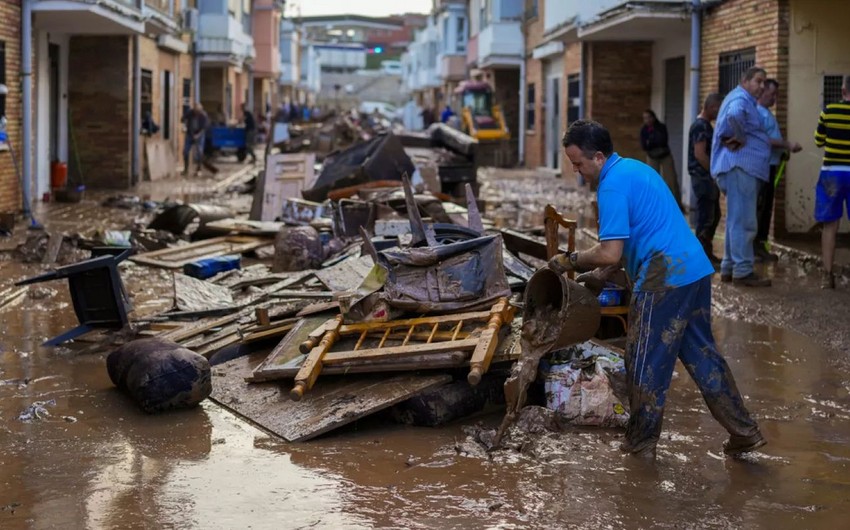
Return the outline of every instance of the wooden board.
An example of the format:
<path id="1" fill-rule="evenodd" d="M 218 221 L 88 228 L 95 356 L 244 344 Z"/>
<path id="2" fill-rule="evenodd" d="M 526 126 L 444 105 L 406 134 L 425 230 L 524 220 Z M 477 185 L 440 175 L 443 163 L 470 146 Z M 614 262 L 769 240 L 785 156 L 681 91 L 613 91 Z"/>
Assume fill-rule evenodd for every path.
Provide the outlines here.
<path id="1" fill-rule="evenodd" d="M 351 257 L 330 267 L 315 271 L 315 276 L 329 289 L 335 292 L 348 291 L 356 289 L 373 268 L 374 262 L 370 256 L 362 256 L 358 258 Z"/>
<path id="2" fill-rule="evenodd" d="M 255 221 L 239 219 L 223 219 L 204 224 L 205 229 L 218 231 L 224 234 L 261 235 L 275 236 L 285 224 L 284 222 L 264 221 Z"/>
<path id="3" fill-rule="evenodd" d="M 241 254 L 271 243 L 271 239 L 267 238 L 247 236 L 223 236 L 184 245 L 135 255 L 130 257 L 131 261 L 148 265 L 166 268 L 180 268 L 187 264 L 204 258 L 221 256 L 231 254 Z"/>
<path id="4" fill-rule="evenodd" d="M 288 395 L 292 385 L 273 382 L 261 383 L 246 383 L 244 379 L 263 355 L 251 355 L 212 367 L 213 401 L 256 424 L 267 431 L 277 435 L 290 442 L 306 441 L 401 402 L 421 392 L 450 382 L 452 377 L 446 374 L 382 376 L 378 375 L 365 375 L 324 377 L 298 402 L 292 401 Z"/>
<path id="5" fill-rule="evenodd" d="M 285 337 L 256 368 L 251 375 L 251 380 L 260 381 L 278 379 L 276 372 L 279 367 L 283 367 L 291 360 L 301 355 L 299 348 L 302 342 L 306 341 L 311 332 L 326 322 L 329 318 L 327 314 L 322 314 L 301 318 Z"/>
<path id="6" fill-rule="evenodd" d="M 148 174 L 151 181 L 159 180 L 176 176 L 175 168 L 176 164 L 175 158 L 169 142 L 165 140 L 152 138 L 144 138 L 145 155 L 147 164 Z"/>

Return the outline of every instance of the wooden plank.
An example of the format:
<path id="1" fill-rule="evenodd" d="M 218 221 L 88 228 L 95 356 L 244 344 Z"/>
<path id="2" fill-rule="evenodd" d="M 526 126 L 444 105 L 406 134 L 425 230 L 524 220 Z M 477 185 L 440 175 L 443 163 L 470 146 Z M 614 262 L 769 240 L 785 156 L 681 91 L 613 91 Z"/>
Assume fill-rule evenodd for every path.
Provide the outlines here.
<path id="1" fill-rule="evenodd" d="M 325 353 L 323 362 L 328 365 L 346 361 L 359 360 L 387 359 L 397 357 L 402 357 L 430 353 L 440 353 L 454 351 L 474 350 L 480 339 L 467 339 L 461 340 L 440 342 L 427 344 L 417 344 L 350 351 Z"/>
<path id="2" fill-rule="evenodd" d="M 42 264 L 53 264 L 57 259 L 64 237 L 64 233 L 50 233 L 47 247 L 42 259 Z"/>
<path id="3" fill-rule="evenodd" d="M 350 258 L 343 261 L 330 267 L 317 270 L 314 275 L 331 291 L 349 291 L 358 287 L 373 268 L 374 264 L 371 256 L 362 256 L 358 258 Z"/>
<path id="4" fill-rule="evenodd" d="M 285 337 L 269 354 L 265 360 L 256 367 L 251 376 L 251 381 L 264 381 L 278 378 L 276 370 L 301 354 L 300 345 L 318 328 L 324 325 L 328 319 L 326 315 L 316 315 L 300 319 Z"/>
<path id="5" fill-rule="evenodd" d="M 214 257 L 230 254 L 241 254 L 268 244 L 273 241 L 268 238 L 249 236 L 222 236 L 185 245 L 135 255 L 130 257 L 130 261 L 165 268 L 181 268 L 186 264 L 203 258 Z"/>
<path id="6" fill-rule="evenodd" d="M 265 430 L 291 442 L 306 441 L 389 407 L 421 392 L 448 383 L 453 378 L 447 374 L 408 374 L 389 377 L 385 375 L 332 376 L 325 377 L 299 402 L 291 401 L 288 395 L 289 385 L 276 382 L 250 384 L 243 381 L 262 356 L 252 355 L 239 358 L 212 368 L 213 401 L 252 422 Z"/>
<path id="7" fill-rule="evenodd" d="M 213 328 L 226 325 L 237 320 L 243 316 L 244 312 L 241 312 L 210 320 L 192 323 L 161 334 L 160 337 L 180 343 L 185 341 L 190 338 L 204 333 Z"/>
<path id="8" fill-rule="evenodd" d="M 323 376 L 330 375 L 340 375 L 364 373 L 400 372 L 408 371 L 415 372 L 420 370 L 447 369 L 462 367 L 468 365 L 469 357 L 468 352 L 445 352 L 447 353 L 431 354 L 397 359 L 348 362 L 325 366 L 322 372 Z M 275 380 L 284 380 L 293 379 L 299 370 L 305 356 L 299 356 L 276 370 Z M 253 378 L 248 378 L 247 381 L 254 382 Z"/>

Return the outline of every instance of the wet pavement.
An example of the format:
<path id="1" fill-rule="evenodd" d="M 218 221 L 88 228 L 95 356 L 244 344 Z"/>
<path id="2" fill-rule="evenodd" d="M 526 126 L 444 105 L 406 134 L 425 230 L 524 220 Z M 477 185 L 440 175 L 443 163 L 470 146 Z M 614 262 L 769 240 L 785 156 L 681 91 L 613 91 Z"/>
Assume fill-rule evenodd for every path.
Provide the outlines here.
<path id="1" fill-rule="evenodd" d="M 850 304 L 850 287 L 844 283 L 834 292 L 821 291 L 812 269 L 786 258 L 764 270 L 776 281 L 771 289 L 749 289 L 714 283 L 714 330 L 720 346 L 769 443 L 761 453 L 740 461 L 722 457 L 724 433 L 710 415 L 680 364 L 670 392 L 658 460 L 654 465 L 619 453 L 622 430 L 580 429 L 538 437 L 522 446 L 487 454 L 466 431 L 477 423 L 495 429 L 504 411 L 496 411 L 440 428 L 418 428 L 391 424 L 376 416 L 305 444 L 286 444 L 209 402 L 195 410 L 148 416 L 112 386 L 105 369 L 105 351 L 82 353 L 87 344 L 51 349 L 38 344 L 76 324 L 64 280 L 31 287 L 27 297 L 0 309 L 0 503 L 0 528 L 589 528 L 843 528 L 850 505 L 850 369 L 846 320 L 841 311 Z M 136 308 L 136 317 L 168 309 L 166 272 L 125 263 L 121 271 Z M 47 229 L 71 229 L 84 219 L 90 229 L 100 221 L 131 222 L 138 212 L 102 208 L 85 201 L 86 213 L 58 204 L 39 211 Z M 44 265 L 16 263 L 0 252 L 0 290 L 46 269 Z M 23 422 L 18 416 L 37 401 L 47 413 Z"/>

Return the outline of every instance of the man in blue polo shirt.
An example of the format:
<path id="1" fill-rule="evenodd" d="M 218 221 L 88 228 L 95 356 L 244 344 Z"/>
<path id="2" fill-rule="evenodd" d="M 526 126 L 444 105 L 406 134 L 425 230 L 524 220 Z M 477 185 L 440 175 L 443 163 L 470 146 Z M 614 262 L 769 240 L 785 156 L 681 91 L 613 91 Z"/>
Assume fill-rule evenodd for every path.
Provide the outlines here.
<path id="1" fill-rule="evenodd" d="M 559 272 L 596 269 L 597 280 L 624 259 L 626 272 L 634 285 L 629 314 L 630 327 L 627 339 L 626 364 L 631 413 L 622 450 L 633 454 L 654 457 L 661 430 L 664 407 L 676 360 L 680 359 L 700 390 L 713 416 L 731 434 L 723 450 L 730 455 L 751 451 L 766 444 L 757 425 L 745 407 L 729 367 L 717 349 L 711 328 L 711 276 L 714 270 L 701 245 L 688 226 L 672 194 L 658 173 L 642 162 L 621 157 L 614 152 L 609 132 L 600 123 L 580 120 L 573 123 L 565 134 L 562 143 L 575 171 L 598 186 L 599 244 L 586 251 L 555 256 L 549 263 L 550 268 Z"/>

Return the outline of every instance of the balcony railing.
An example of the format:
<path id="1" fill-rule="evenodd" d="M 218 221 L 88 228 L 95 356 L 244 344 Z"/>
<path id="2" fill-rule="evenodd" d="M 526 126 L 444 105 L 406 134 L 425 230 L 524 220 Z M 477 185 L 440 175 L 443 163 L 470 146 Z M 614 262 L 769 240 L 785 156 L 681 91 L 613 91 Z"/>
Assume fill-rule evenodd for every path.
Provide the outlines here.
<path id="1" fill-rule="evenodd" d="M 498 64 L 500 60 L 505 64 L 513 64 L 513 60 L 521 60 L 524 46 L 520 22 L 507 21 L 493 23 L 478 34 L 478 62 L 480 67 L 489 64 Z"/>

